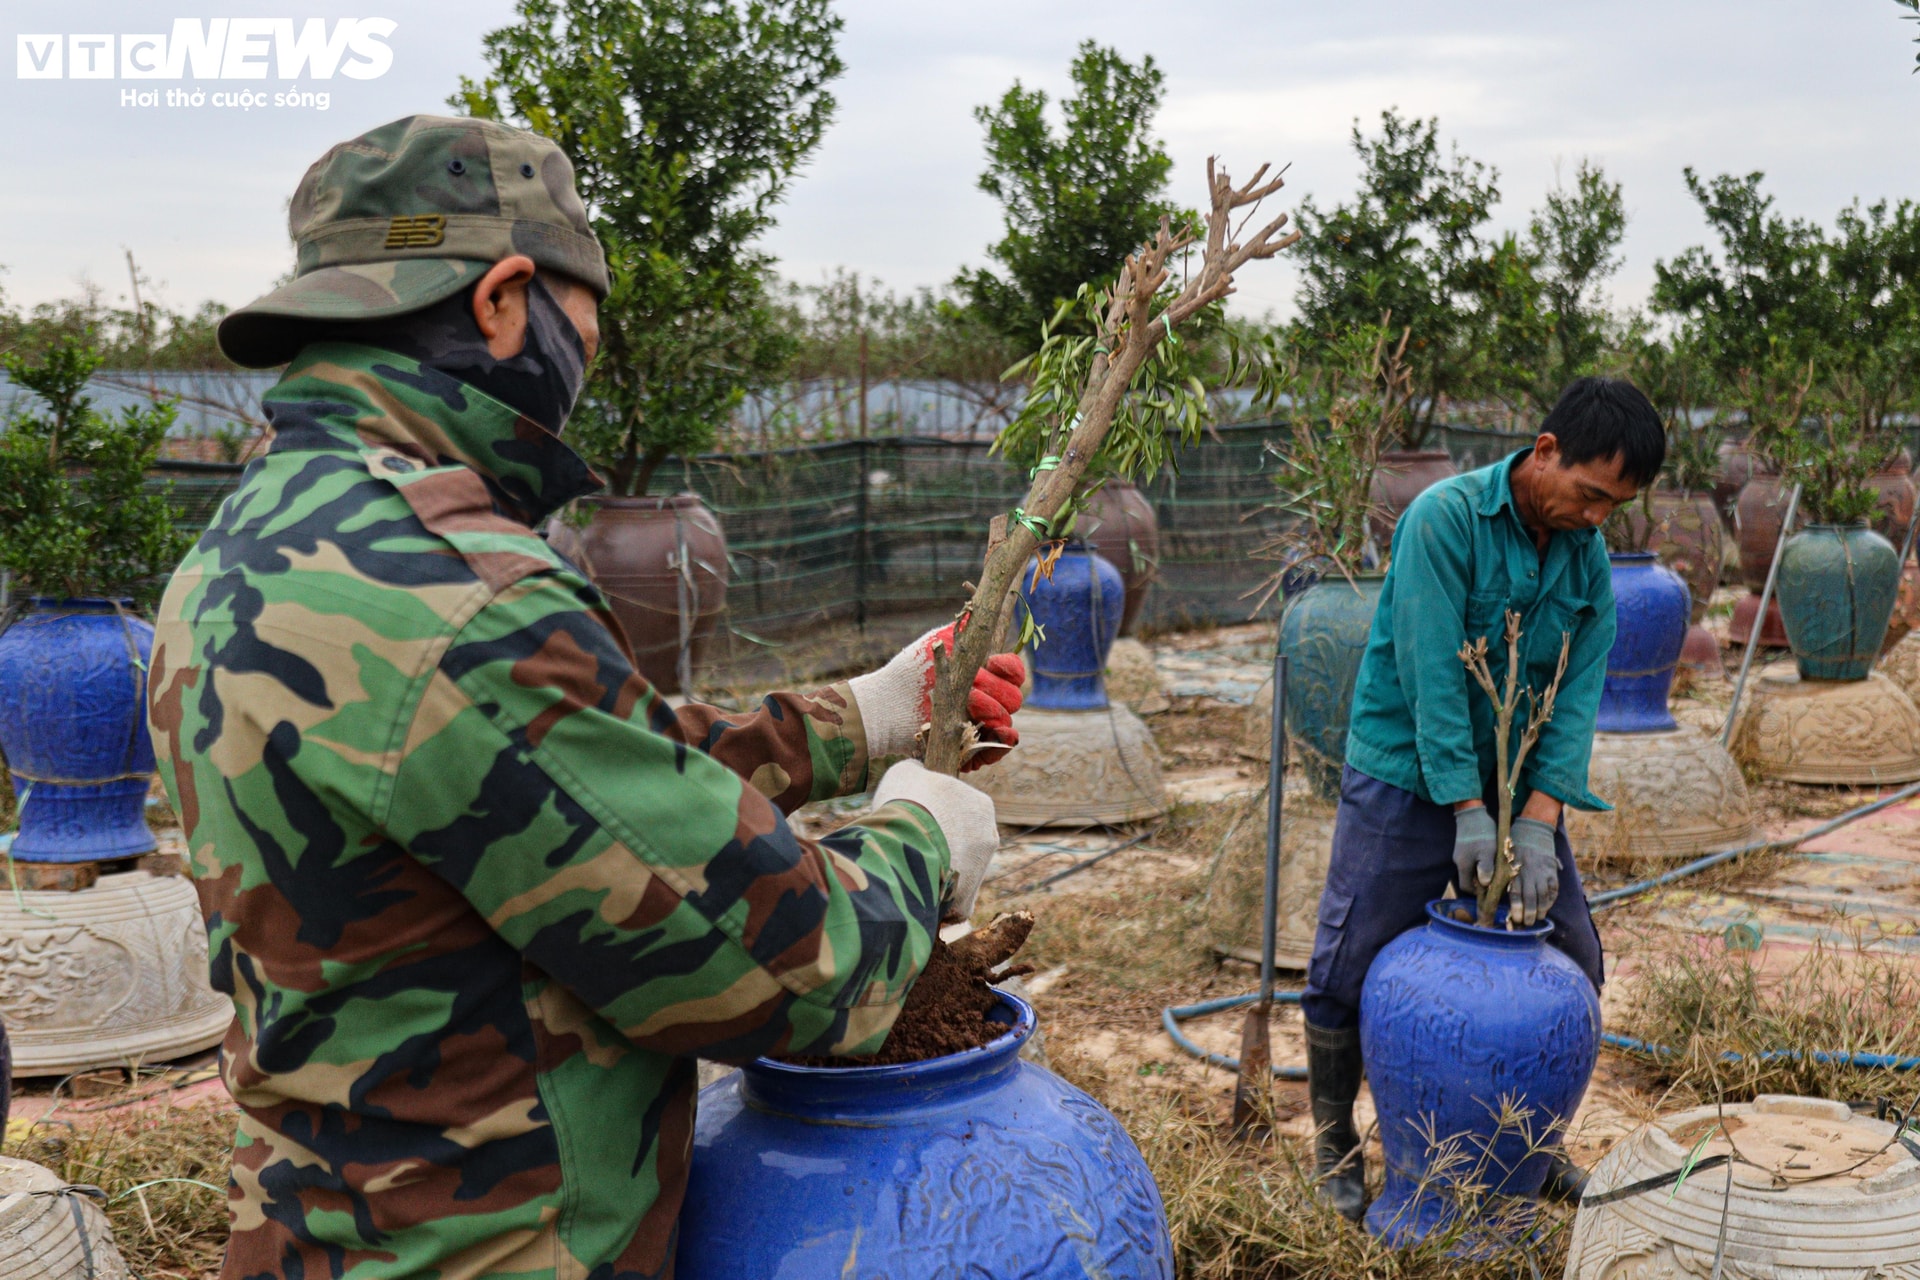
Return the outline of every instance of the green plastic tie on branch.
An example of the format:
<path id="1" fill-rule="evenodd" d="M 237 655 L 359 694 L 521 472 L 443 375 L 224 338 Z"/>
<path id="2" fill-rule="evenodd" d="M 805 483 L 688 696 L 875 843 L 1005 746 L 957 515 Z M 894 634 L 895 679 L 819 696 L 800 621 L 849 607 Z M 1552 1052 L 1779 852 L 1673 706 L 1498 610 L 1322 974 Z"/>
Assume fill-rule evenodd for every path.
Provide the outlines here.
<path id="1" fill-rule="evenodd" d="M 1047 455 L 1042 457 L 1038 463 L 1030 472 L 1030 477 L 1036 477 L 1043 472 L 1050 471 L 1058 468 L 1061 461 L 1060 457 L 1056 455 Z"/>
<path id="2" fill-rule="evenodd" d="M 1051 540 L 1052 536 L 1049 526 L 1049 521 L 1031 516 L 1020 507 L 1016 507 L 1011 514 L 1012 519 L 1032 532 L 1036 538 L 1043 542 Z"/>

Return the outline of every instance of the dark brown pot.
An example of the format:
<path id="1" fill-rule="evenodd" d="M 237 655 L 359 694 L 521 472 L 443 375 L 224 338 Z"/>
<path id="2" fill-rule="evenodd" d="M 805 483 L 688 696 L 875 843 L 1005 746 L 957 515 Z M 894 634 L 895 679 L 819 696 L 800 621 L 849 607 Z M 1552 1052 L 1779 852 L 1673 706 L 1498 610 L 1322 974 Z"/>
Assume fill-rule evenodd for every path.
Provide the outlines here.
<path id="1" fill-rule="evenodd" d="M 1370 499 L 1374 509 L 1369 523 L 1383 555 L 1389 549 L 1393 531 L 1399 517 L 1419 494 L 1439 481 L 1459 473 L 1448 452 L 1442 450 L 1394 450 L 1381 453 L 1370 487 Z"/>
<path id="2" fill-rule="evenodd" d="M 726 541 L 718 520 L 696 494 L 684 493 L 671 497 L 591 498 L 584 500 L 595 514 L 583 531 L 556 519 L 550 528 L 549 544 L 584 570 L 605 595 L 633 651 L 636 669 L 662 693 L 684 693 L 682 674 L 698 670 L 727 599 L 728 568 Z M 683 627 L 682 601 L 690 614 Z"/>
<path id="3" fill-rule="evenodd" d="M 1736 646 L 1744 646 L 1750 641 L 1754 617 L 1758 611 L 1760 592 L 1754 591 L 1738 599 L 1731 619 L 1728 633 L 1729 643 Z M 1769 602 L 1765 623 L 1762 630 L 1761 643 L 1764 648 L 1784 649 L 1789 646 L 1777 596 Z"/>
<path id="4" fill-rule="evenodd" d="M 1133 484 L 1109 481 L 1092 495 L 1074 530 L 1092 549 L 1119 569 L 1126 590 L 1119 635 L 1130 636 L 1144 605 L 1158 566 L 1158 522 L 1152 505 Z"/>
<path id="5" fill-rule="evenodd" d="M 1740 492 L 1736 507 L 1737 540 L 1743 581 L 1754 593 L 1763 590 L 1778 542 L 1787 499 L 1787 490 L 1782 486 L 1779 476 L 1757 470 Z"/>
<path id="6" fill-rule="evenodd" d="M 1897 550 L 1902 548 L 1914 513 L 1916 497 L 1916 487 L 1911 475 L 1911 463 L 1904 449 L 1888 467 L 1873 477 L 1868 483 L 1879 493 L 1879 502 L 1870 522 L 1873 529 L 1894 544 Z"/>
<path id="7" fill-rule="evenodd" d="M 1890 649 L 1909 633 L 1920 628 L 1920 568 L 1910 560 L 1904 567 L 1894 609 L 1891 616 L 1886 639 L 1882 642 L 1882 653 Z"/>
<path id="8" fill-rule="evenodd" d="M 1736 528 L 1742 579 L 1751 592 L 1737 603 L 1729 628 L 1729 642 L 1738 645 L 1747 644 L 1779 538 L 1788 494 L 1777 476 L 1757 468 L 1739 494 L 1736 506 Z M 1765 647 L 1786 647 L 1787 641 L 1777 599 L 1770 601 L 1760 640 Z M 1805 523 L 1796 515 L 1797 523 Z"/>
<path id="9" fill-rule="evenodd" d="M 1713 483 L 1713 499 L 1725 529 L 1730 535 L 1736 532 L 1736 505 L 1740 492 L 1752 477 L 1756 468 L 1754 458 L 1744 441 L 1724 441 L 1717 448 L 1720 463 Z"/>
<path id="10" fill-rule="evenodd" d="M 1690 626 L 1686 634 L 1679 660 L 1681 665 L 1691 668 L 1698 674 L 1724 678 L 1725 667 L 1719 642 L 1705 626 L 1696 623 Z"/>
<path id="11" fill-rule="evenodd" d="M 1652 495 L 1653 527 L 1647 535 L 1646 548 L 1656 553 L 1662 563 L 1686 581 L 1692 595 L 1691 623 L 1701 623 L 1718 583 L 1724 552 L 1724 535 L 1712 497 L 1708 494 L 1658 491 Z M 1629 519 L 1637 539 L 1646 524 L 1646 513 L 1636 505 Z"/>

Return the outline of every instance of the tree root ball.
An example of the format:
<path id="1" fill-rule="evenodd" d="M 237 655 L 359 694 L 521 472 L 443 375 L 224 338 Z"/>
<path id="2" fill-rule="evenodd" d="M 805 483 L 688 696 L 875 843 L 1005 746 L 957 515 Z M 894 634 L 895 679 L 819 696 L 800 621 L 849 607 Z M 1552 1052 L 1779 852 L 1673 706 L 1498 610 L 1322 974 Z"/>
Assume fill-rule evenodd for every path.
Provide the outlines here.
<path id="1" fill-rule="evenodd" d="M 936 937 L 928 963 L 915 982 L 887 1040 L 875 1054 L 854 1056 L 798 1056 L 777 1059 L 794 1065 L 829 1067 L 893 1065 L 923 1061 L 983 1046 L 1008 1033 L 1007 1025 L 989 1020 L 987 1014 L 1000 1003 L 991 984 L 1032 972 L 1032 966 L 1016 965 L 1000 969 L 1024 943 L 1035 922 L 1029 911 L 1003 914 L 990 925 L 949 944 Z"/>

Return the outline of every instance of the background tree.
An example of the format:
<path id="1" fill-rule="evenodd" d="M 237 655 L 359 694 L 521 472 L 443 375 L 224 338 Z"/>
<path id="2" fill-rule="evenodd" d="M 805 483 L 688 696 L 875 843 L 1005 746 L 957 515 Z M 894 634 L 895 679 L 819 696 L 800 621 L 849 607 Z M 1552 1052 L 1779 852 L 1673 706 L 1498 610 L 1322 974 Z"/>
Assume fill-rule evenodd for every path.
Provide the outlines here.
<path id="1" fill-rule="evenodd" d="M 1473 397 L 1485 380 L 1485 351 L 1479 337 L 1491 269 L 1495 278 L 1510 281 L 1511 260 L 1495 260 L 1481 236 L 1498 196 L 1496 171 L 1454 149 L 1443 157 L 1437 136 L 1437 119 L 1407 119 L 1391 108 L 1382 113 L 1380 134 L 1370 139 L 1355 122 L 1350 140 L 1364 167 L 1354 200 L 1323 211 L 1308 198 L 1301 202 L 1299 221 L 1302 230 L 1299 341 L 1307 357 L 1391 312 L 1393 326 L 1410 328 L 1414 338 L 1405 358 L 1412 378 L 1413 408 L 1401 444 L 1415 447 L 1430 429 L 1448 399 Z M 1525 313 L 1516 298 L 1505 299 L 1509 315 Z"/>
<path id="2" fill-rule="evenodd" d="M 508 121 L 550 136 L 568 153 L 613 275 L 613 293 L 601 308 L 602 350 L 568 434 L 605 471 L 614 494 L 642 493 L 661 461 L 705 448 L 749 388 L 780 373 L 793 349 L 770 299 L 770 256 L 757 246 L 794 174 L 818 146 L 836 105 L 826 86 L 844 70 L 834 45 L 842 25 L 825 0 L 518 0 L 517 21 L 484 40 L 491 73 L 479 84 L 465 77 L 451 104 L 477 116 Z"/>
<path id="3" fill-rule="evenodd" d="M 1686 184 L 1720 243 L 1718 255 L 1705 246 L 1690 247 L 1670 262 L 1656 261 L 1653 309 L 1691 324 L 1723 384 L 1732 390 L 1772 364 L 1794 365 L 1825 356 L 1828 328 L 1836 320 L 1832 293 L 1824 276 L 1825 234 L 1817 224 L 1775 213 L 1772 198 L 1760 192 L 1764 174 L 1721 175 L 1704 182 L 1690 166 L 1684 171 Z"/>
<path id="4" fill-rule="evenodd" d="M 1911 202 L 1853 205 L 1839 212 L 1831 232 L 1813 221 L 1782 216 L 1761 188 L 1764 174 L 1722 175 L 1704 182 L 1689 168 L 1686 181 L 1719 242 L 1716 251 L 1700 245 L 1655 266 L 1654 309 L 1677 318 L 1700 347 L 1718 383 L 1758 436 L 1794 424 L 1780 420 L 1784 405 L 1799 414 L 1844 415 L 1866 439 L 1887 435 L 1920 401 L 1920 213 Z"/>
<path id="5" fill-rule="evenodd" d="M 960 273 L 955 290 L 982 321 L 1030 351 L 1040 340 L 1042 326 L 1086 283 L 1100 290 L 1113 282 L 1126 255 L 1152 237 L 1163 215 L 1175 212 L 1164 196 L 1172 160 L 1150 130 L 1164 93 L 1164 77 L 1150 55 L 1133 65 L 1115 50 L 1086 41 L 1071 65 L 1072 93 L 1060 101 L 1061 129 L 1048 120 L 1049 95 L 1016 82 L 995 106 L 979 106 L 974 113 L 986 130 L 987 166 L 977 184 L 1004 207 L 1005 236 L 987 250 L 1003 272 L 976 269 Z"/>
<path id="6" fill-rule="evenodd" d="M 1912 410 L 1920 398 L 1920 209 L 1907 199 L 1890 206 L 1884 199 L 1862 209 L 1858 202 L 1840 211 L 1826 245 L 1826 275 L 1835 325 L 1827 337 L 1834 349 L 1830 374 L 1832 400 L 1868 434 L 1882 434 L 1891 416 Z"/>
<path id="7" fill-rule="evenodd" d="M 1600 167 L 1583 159 L 1577 168 L 1571 189 L 1557 184 L 1531 219 L 1525 244 L 1539 285 L 1546 335 L 1527 391 L 1535 409 L 1544 416 L 1568 382 L 1594 369 L 1616 337 L 1603 285 L 1621 266 L 1619 249 L 1627 224 L 1621 185 L 1608 180 Z"/>
<path id="8" fill-rule="evenodd" d="M 89 332 L 46 334 L 36 350 L 7 352 L 0 365 L 10 380 L 42 402 L 38 411 L 17 412 L 0 432 L 0 570 L 10 574 L 15 597 L 133 597 L 141 606 L 152 602 L 192 540 L 176 529 L 166 493 L 148 491 L 145 478 L 174 419 L 174 409 L 166 403 L 109 416 L 97 410 L 83 391 L 102 360 Z"/>

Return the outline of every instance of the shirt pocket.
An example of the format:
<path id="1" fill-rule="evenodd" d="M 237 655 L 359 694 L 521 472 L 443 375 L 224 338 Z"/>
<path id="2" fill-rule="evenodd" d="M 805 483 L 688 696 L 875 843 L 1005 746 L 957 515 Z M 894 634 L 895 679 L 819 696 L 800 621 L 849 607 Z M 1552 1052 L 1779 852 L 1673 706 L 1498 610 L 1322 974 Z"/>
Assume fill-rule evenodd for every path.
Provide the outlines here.
<path id="1" fill-rule="evenodd" d="M 1576 596 L 1556 595 L 1539 603 L 1525 624 L 1527 634 L 1523 642 L 1530 685 L 1543 692 L 1557 670 L 1564 636 L 1569 643 L 1595 611 L 1592 603 Z"/>
<path id="2" fill-rule="evenodd" d="M 1490 652 L 1504 652 L 1505 612 L 1508 605 L 1507 594 L 1503 591 L 1475 591 L 1468 595 L 1465 614 L 1465 637 L 1469 643 L 1484 637 Z"/>

